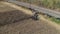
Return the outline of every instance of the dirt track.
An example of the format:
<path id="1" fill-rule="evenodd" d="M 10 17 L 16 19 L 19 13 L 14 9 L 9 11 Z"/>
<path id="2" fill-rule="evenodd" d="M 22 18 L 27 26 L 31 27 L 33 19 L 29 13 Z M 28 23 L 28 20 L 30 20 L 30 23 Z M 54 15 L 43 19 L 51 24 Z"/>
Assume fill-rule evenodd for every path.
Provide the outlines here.
<path id="1" fill-rule="evenodd" d="M 49 24 L 45 23 L 47 22 L 41 21 L 37 21 L 30 19 L 25 19 L 27 20 L 23 20 L 19 22 L 17 22 L 12 24 L 6 25 L 0 28 L 0 34 L 60 34 L 60 32 L 58 32 L 58 30 L 54 28 L 54 27 Z"/>
<path id="2" fill-rule="evenodd" d="M 9 4 L 10 6 L 7 5 L 6 4 L 4 4 L 4 2 L 0 2 L 0 25 L 6 25 L 6 24 L 14 23 L 20 20 L 23 20 L 23 19 L 30 17 L 30 15 L 28 16 L 28 14 L 25 13 L 26 11 L 23 11 L 24 9 L 20 8 L 21 10 L 17 10 L 17 9 L 15 9 L 16 7 L 15 5 L 11 5 L 11 4 Z M 15 8 L 12 7 L 11 6 L 14 6 Z M 22 10 L 22 11 L 21 11 Z"/>
<path id="3" fill-rule="evenodd" d="M 6 23 L 5 24 L 7 25 L 2 26 L 0 26 L 0 34 L 60 34 L 60 32 L 57 30 L 59 29 L 57 29 L 53 26 L 52 25 L 47 23 L 47 22 L 40 20 L 37 21 L 29 17 L 32 17 L 26 14 L 21 12 L 22 11 L 12 10 L 14 11 L 3 12 L 1 13 L 0 11 L 0 18 L 1 16 L 0 21 L 2 17 L 2 21 L 0 23 L 3 22 L 2 24 Z M 9 24 L 10 22 L 12 24 Z M 7 18 L 8 16 L 9 18 Z M 11 17 L 9 17 L 9 16 L 10 16 Z M 4 20 L 4 18 L 5 18 L 5 19 Z M 7 19 L 7 20 L 6 21 L 6 19 Z M 11 20 L 10 21 L 10 19 L 11 19 Z M 8 24 L 7 24 L 7 23 L 8 23 Z"/>
<path id="4" fill-rule="evenodd" d="M 46 24 L 48 23 L 45 21 L 39 20 L 37 21 L 30 18 L 31 16 L 26 14 L 21 11 L 15 10 L 10 11 L 4 12 L 5 11 L 1 12 L 0 10 L 0 23 L 4 24 L 4 22 L 6 25 L 2 26 L 0 26 L 0 34 L 60 34 L 59 30 L 55 28 L 55 27 L 50 24 Z M 7 25 L 6 23 L 8 23 L 8 24 Z M 10 25 L 9 23 L 11 23 Z M 6 21 L 6 19 L 7 19 L 7 20 Z M 22 20 L 21 21 L 21 19 L 22 19 Z M 1 22 L 1 20 L 2 20 L 2 21 Z M 2 23 L 2 22 L 3 22 L 3 23 Z"/>
<path id="5" fill-rule="evenodd" d="M 13 10 L 13 11 L 4 12 L 0 12 L 0 25 L 3 25 L 13 23 L 20 21 L 29 17 L 31 17 L 21 11 L 17 10 Z"/>

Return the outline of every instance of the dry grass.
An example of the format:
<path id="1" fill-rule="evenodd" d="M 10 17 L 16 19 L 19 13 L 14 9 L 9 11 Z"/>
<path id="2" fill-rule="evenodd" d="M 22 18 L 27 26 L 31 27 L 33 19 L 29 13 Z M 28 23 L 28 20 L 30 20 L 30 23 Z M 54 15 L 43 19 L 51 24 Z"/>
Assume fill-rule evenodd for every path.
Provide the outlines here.
<path id="1" fill-rule="evenodd" d="M 4 25 L 4 26 L 2 26 L 0 27 L 0 34 L 60 34 L 60 32 L 53 26 L 51 24 L 48 24 L 47 22 L 40 20 L 39 21 L 35 21 L 35 20 L 30 19 L 31 16 L 25 13 L 23 11 L 20 11 L 20 10 L 10 10 L 10 11 L 7 11 L 7 10 L 3 12 L 0 12 L 0 25 Z M 23 10 L 26 11 L 28 13 L 27 10 Z M 12 24 L 9 24 L 9 23 L 12 23 Z M 21 9 L 21 8 L 20 8 Z M 6 25 L 5 25 L 6 24 Z"/>
<path id="2" fill-rule="evenodd" d="M 18 21 L 20 21 L 26 18 L 30 17 L 30 15 L 28 15 L 22 11 L 22 7 L 21 9 L 20 7 L 21 10 L 18 10 L 8 5 L 4 4 L 4 2 L 0 2 L 0 25 L 6 25 L 4 24 L 14 23 Z"/>
<path id="3" fill-rule="evenodd" d="M 4 4 L 4 2 L 0 1 L 0 12 L 8 11 L 12 10 L 16 10 L 15 9 L 9 6 Z"/>

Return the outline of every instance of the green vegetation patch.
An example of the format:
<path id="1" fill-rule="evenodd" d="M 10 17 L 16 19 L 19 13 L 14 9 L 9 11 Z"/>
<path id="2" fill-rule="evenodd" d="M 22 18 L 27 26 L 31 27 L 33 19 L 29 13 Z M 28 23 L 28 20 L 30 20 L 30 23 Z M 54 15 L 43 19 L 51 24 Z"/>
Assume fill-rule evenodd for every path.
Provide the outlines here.
<path id="1" fill-rule="evenodd" d="M 50 20 L 58 24 L 60 24 L 60 19 L 59 19 L 52 17 L 51 18 L 47 18 Z"/>

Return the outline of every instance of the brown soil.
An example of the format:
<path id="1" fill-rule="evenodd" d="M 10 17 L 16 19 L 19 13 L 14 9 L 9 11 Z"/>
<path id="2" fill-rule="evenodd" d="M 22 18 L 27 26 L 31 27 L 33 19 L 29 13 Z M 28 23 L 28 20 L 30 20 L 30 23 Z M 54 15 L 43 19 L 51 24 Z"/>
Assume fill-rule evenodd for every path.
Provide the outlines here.
<path id="1" fill-rule="evenodd" d="M 2 24 L 0 27 L 0 34 L 60 34 L 60 30 L 56 29 L 55 27 L 50 24 L 49 25 L 46 21 L 38 20 L 34 20 L 30 18 L 31 16 L 26 14 L 21 11 L 17 10 L 12 10 L 14 11 L 10 11 L 0 12 L 0 24 Z M 3 25 L 3 26 L 2 27 L 2 25 Z"/>
<path id="2" fill-rule="evenodd" d="M 6 9 L 2 12 L 2 11 L 0 11 L 0 34 L 60 34 L 60 30 L 56 29 L 54 26 L 51 25 L 51 24 L 48 24 L 46 21 L 38 20 L 37 21 L 30 18 L 31 17 L 31 15 L 29 15 L 19 10 L 15 10 L 15 9 L 11 10 L 10 9 L 7 11 Z M 7 7 L 7 6 L 6 6 Z M 7 9 L 8 9 L 8 8 Z M 6 10 L 6 11 L 5 10 Z M 28 13 L 28 12 L 27 12 Z M 3 26 L 2 26 L 3 25 Z"/>
<path id="3" fill-rule="evenodd" d="M 27 19 L 23 20 L 19 22 L 14 23 L 0 27 L 0 34 L 60 34 L 60 32 L 55 28 L 49 24 L 46 23 L 46 22 L 39 20 L 41 21 L 37 21 L 30 19 Z"/>
<path id="4" fill-rule="evenodd" d="M 0 12 L 0 25 L 6 25 L 4 24 L 14 23 L 18 21 L 20 21 L 26 18 L 31 17 L 21 11 L 15 10 L 12 11 L 10 11 Z"/>

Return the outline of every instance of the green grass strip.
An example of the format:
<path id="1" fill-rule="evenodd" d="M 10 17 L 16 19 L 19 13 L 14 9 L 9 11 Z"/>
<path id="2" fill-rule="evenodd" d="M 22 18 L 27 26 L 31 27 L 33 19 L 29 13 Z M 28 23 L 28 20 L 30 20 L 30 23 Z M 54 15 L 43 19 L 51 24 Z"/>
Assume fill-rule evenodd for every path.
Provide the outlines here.
<path id="1" fill-rule="evenodd" d="M 60 19 L 57 19 L 53 17 L 49 18 L 48 19 L 58 24 L 60 24 Z"/>

